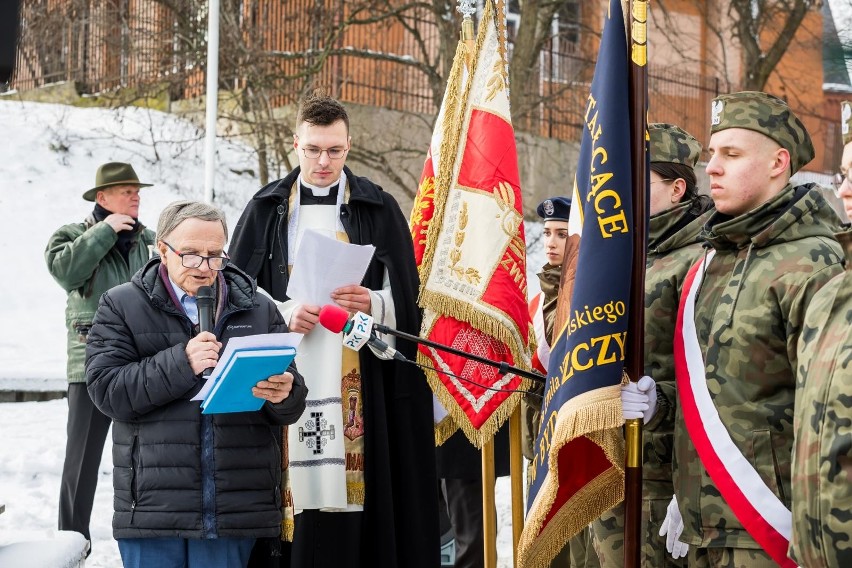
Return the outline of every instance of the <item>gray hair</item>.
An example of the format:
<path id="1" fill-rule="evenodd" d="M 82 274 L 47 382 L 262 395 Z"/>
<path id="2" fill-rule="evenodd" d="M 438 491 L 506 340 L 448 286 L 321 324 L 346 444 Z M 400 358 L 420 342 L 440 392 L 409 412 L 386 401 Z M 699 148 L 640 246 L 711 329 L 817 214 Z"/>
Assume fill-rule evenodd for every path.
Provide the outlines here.
<path id="1" fill-rule="evenodd" d="M 170 235 L 179 224 L 188 219 L 195 218 L 206 221 L 220 221 L 224 230 L 226 241 L 228 237 L 228 231 L 226 219 L 224 212 L 220 209 L 212 205 L 203 202 L 187 200 L 173 202 L 166 206 L 159 217 L 156 234 L 158 239 L 162 240 Z"/>

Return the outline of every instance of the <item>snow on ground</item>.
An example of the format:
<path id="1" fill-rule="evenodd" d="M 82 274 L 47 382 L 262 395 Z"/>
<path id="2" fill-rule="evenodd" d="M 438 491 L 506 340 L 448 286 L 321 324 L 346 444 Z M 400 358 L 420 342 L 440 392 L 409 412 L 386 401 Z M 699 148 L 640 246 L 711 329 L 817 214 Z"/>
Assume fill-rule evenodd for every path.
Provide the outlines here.
<path id="1" fill-rule="evenodd" d="M 0 149 L 0 249 L 7 273 L 0 281 L 0 297 L 7 299 L 0 308 L 0 389 L 29 388 L 33 390 L 64 389 L 65 366 L 64 293 L 52 279 L 45 267 L 43 252 L 49 236 L 61 225 L 82 220 L 93 206 L 80 198 L 84 190 L 93 186 L 97 166 L 108 161 L 131 161 L 141 181 L 155 184 L 142 190 L 140 220 L 154 228 L 161 209 L 173 200 L 203 197 L 203 134 L 190 123 L 164 113 L 135 108 L 114 110 L 73 108 L 64 106 L 0 100 L 0 122 L 3 126 Z M 67 405 L 65 400 L 0 404 L 0 502 L 6 509 L 0 516 L 0 545 L 56 536 L 58 485 L 64 456 Z M 215 190 L 232 228 L 245 202 L 260 187 L 257 178 L 235 172 L 256 169 L 250 149 L 232 141 L 219 145 Z M 112 502 L 112 464 L 110 452 L 104 451 L 91 526 L 94 550 L 85 565 L 90 568 L 115 567 L 121 563 L 111 532 Z M 499 567 L 512 566 L 510 493 L 508 478 L 501 478 L 497 486 Z M 539 239 L 540 223 L 528 223 L 530 294 L 539 290 L 535 273 L 544 261 Z M 12 563 L 9 568 L 38 566 L 36 558 L 28 557 Z"/>

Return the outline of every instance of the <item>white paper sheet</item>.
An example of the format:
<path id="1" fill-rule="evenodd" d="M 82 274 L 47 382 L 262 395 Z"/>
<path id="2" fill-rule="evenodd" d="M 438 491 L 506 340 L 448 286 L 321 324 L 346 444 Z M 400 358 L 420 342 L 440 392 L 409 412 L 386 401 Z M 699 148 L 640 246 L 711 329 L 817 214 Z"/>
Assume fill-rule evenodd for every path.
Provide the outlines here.
<path id="1" fill-rule="evenodd" d="M 361 283 L 374 253 L 375 249 L 374 245 L 356 245 L 339 241 L 314 230 L 306 230 L 302 235 L 287 288 L 287 296 L 298 303 L 321 306 L 334 303 L 331 297 L 331 292 L 338 288 L 349 285 L 357 285 Z"/>
<path id="2" fill-rule="evenodd" d="M 224 350 L 220 354 L 217 364 L 203 385 L 201 389 L 191 400 L 204 400 L 210 390 L 221 373 L 235 350 L 293 347 L 297 348 L 304 335 L 297 333 L 291 332 L 287 333 L 276 333 L 260 334 L 230 338 Z"/>

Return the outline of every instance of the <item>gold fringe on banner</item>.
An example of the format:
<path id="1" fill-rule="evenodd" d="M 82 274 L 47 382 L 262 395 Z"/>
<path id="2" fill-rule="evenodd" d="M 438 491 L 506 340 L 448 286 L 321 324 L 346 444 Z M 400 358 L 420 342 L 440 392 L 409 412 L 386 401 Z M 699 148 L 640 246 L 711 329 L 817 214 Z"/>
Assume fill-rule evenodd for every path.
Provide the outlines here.
<path id="1" fill-rule="evenodd" d="M 419 269 L 421 284 L 421 295 L 424 288 L 424 283 L 431 270 L 438 236 L 442 225 L 446 202 L 450 191 L 456 168 L 458 149 L 463 129 L 459 123 L 467 118 L 467 109 L 472 80 L 467 80 L 462 94 L 459 87 L 465 66 L 465 46 L 460 40 L 455 54 L 448 84 L 453 86 L 447 88 L 445 95 L 445 110 L 442 127 L 444 136 L 439 153 L 439 171 L 435 173 L 435 197 L 433 202 L 434 210 L 427 231 L 423 257 Z M 469 79 L 473 76 L 478 65 L 488 25 L 493 25 L 493 9 L 490 2 L 486 2 L 484 13 L 478 31 L 473 59 L 475 65 L 469 72 Z M 466 114 L 458 117 L 459 110 Z"/>
<path id="2" fill-rule="evenodd" d="M 418 364 L 422 365 L 429 385 L 438 400 L 448 412 L 447 416 L 435 426 L 436 434 L 436 444 L 441 445 L 458 429 L 462 430 L 470 442 L 480 450 L 485 442 L 493 438 L 500 426 L 511 414 L 521 399 L 523 392 L 513 393 L 502 402 L 479 429 L 474 428 L 467 416 L 441 380 L 437 371 L 427 368 L 436 365 L 434 361 L 418 350 L 417 357 Z M 432 319 L 424 318 L 424 336 L 429 337 L 438 316 Z M 515 389 L 522 391 L 530 390 L 532 386 L 532 380 L 520 377 L 521 381 Z M 515 366 L 528 370 L 528 365 L 520 365 L 516 362 Z M 530 335 L 534 335 L 534 330 L 530 330 Z"/>
<path id="3" fill-rule="evenodd" d="M 562 405 L 558 412 L 553 440 L 562 441 L 554 444 L 549 453 L 548 476 L 529 512 L 526 521 L 532 530 L 525 530 L 518 546 L 519 565 L 523 568 L 545 568 L 562 548 L 565 542 L 597 518 L 595 511 L 608 510 L 622 501 L 624 497 L 624 443 L 621 427 L 624 423 L 621 406 L 620 385 L 599 388 L 576 397 Z M 558 456 L 562 446 L 581 436 L 585 436 L 600 448 L 612 466 L 592 480 L 560 507 L 559 511 L 549 520 L 546 534 L 542 534 L 543 522 L 556 500 L 558 488 Z"/>
<path id="4" fill-rule="evenodd" d="M 475 303 L 465 302 L 434 291 L 425 290 L 421 292 L 420 304 L 423 308 L 431 310 L 438 314 L 447 314 L 456 319 L 470 324 L 475 328 L 503 343 L 509 348 L 513 358 L 514 365 L 525 370 L 529 370 L 531 362 L 529 348 L 520 348 L 529 345 L 529 338 L 535 333 L 531 326 L 526 330 L 520 330 L 510 317 L 504 313 L 505 322 L 510 322 L 509 326 L 497 319 L 486 315 Z M 493 306 L 489 306 L 490 311 L 503 312 Z"/>
<path id="5" fill-rule="evenodd" d="M 459 428 L 458 424 L 455 419 L 452 413 L 448 413 L 439 423 L 435 424 L 435 442 L 436 446 L 440 446 L 450 438 Z M 428 374 L 430 372 L 435 375 L 434 371 L 427 371 L 427 379 L 434 390 L 434 383 L 429 379 Z M 424 355 L 424 360 L 429 361 L 425 357 Z M 422 355 L 418 354 L 419 359 Z"/>

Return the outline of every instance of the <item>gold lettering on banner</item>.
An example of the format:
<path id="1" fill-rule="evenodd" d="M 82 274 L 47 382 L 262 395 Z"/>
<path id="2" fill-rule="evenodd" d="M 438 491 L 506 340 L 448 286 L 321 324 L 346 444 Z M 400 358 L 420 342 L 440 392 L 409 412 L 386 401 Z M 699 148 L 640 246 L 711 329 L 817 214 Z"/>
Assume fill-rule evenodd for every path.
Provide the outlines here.
<path id="1" fill-rule="evenodd" d="M 578 372 L 586 371 L 593 368 L 618 363 L 624 361 L 627 331 L 591 337 L 588 341 L 581 342 L 574 346 L 570 352 L 566 353 L 560 366 L 559 376 L 551 377 L 542 401 L 542 409 L 549 409 L 552 400 L 558 390 Z M 553 411 L 548 414 L 548 419 L 542 430 L 537 453 L 538 465 L 544 465 L 543 459 L 550 451 L 552 435 L 555 429 L 557 412 Z"/>
<path id="2" fill-rule="evenodd" d="M 536 456 L 537 462 L 535 470 L 536 469 L 544 464 L 544 459 L 549 453 L 552 443 L 552 436 L 555 430 L 557 413 L 552 411 L 548 416 L 546 422 L 544 423 L 539 444 L 539 450 Z"/>
<path id="3" fill-rule="evenodd" d="M 550 377 L 547 390 L 544 394 L 542 404 L 543 408 L 547 407 L 559 388 L 574 377 L 576 372 L 582 372 L 590 369 L 620 362 L 625 359 L 625 349 L 626 331 L 592 337 L 588 341 L 584 341 L 577 344 L 564 356 L 559 367 L 559 375 Z"/>
<path id="4" fill-rule="evenodd" d="M 603 238 L 610 238 L 616 233 L 629 233 L 626 216 L 620 195 L 616 190 L 611 188 L 608 184 L 613 183 L 617 184 L 619 180 L 615 179 L 615 174 L 609 171 L 598 172 L 599 169 L 604 170 L 608 162 L 608 150 L 603 146 L 596 146 L 603 133 L 602 127 L 598 122 L 599 111 L 596 100 L 590 94 L 585 115 L 586 126 L 593 143 L 591 155 L 589 184 L 591 188 L 586 196 L 586 202 L 594 202 L 594 210 L 597 214 L 599 229 Z"/>

